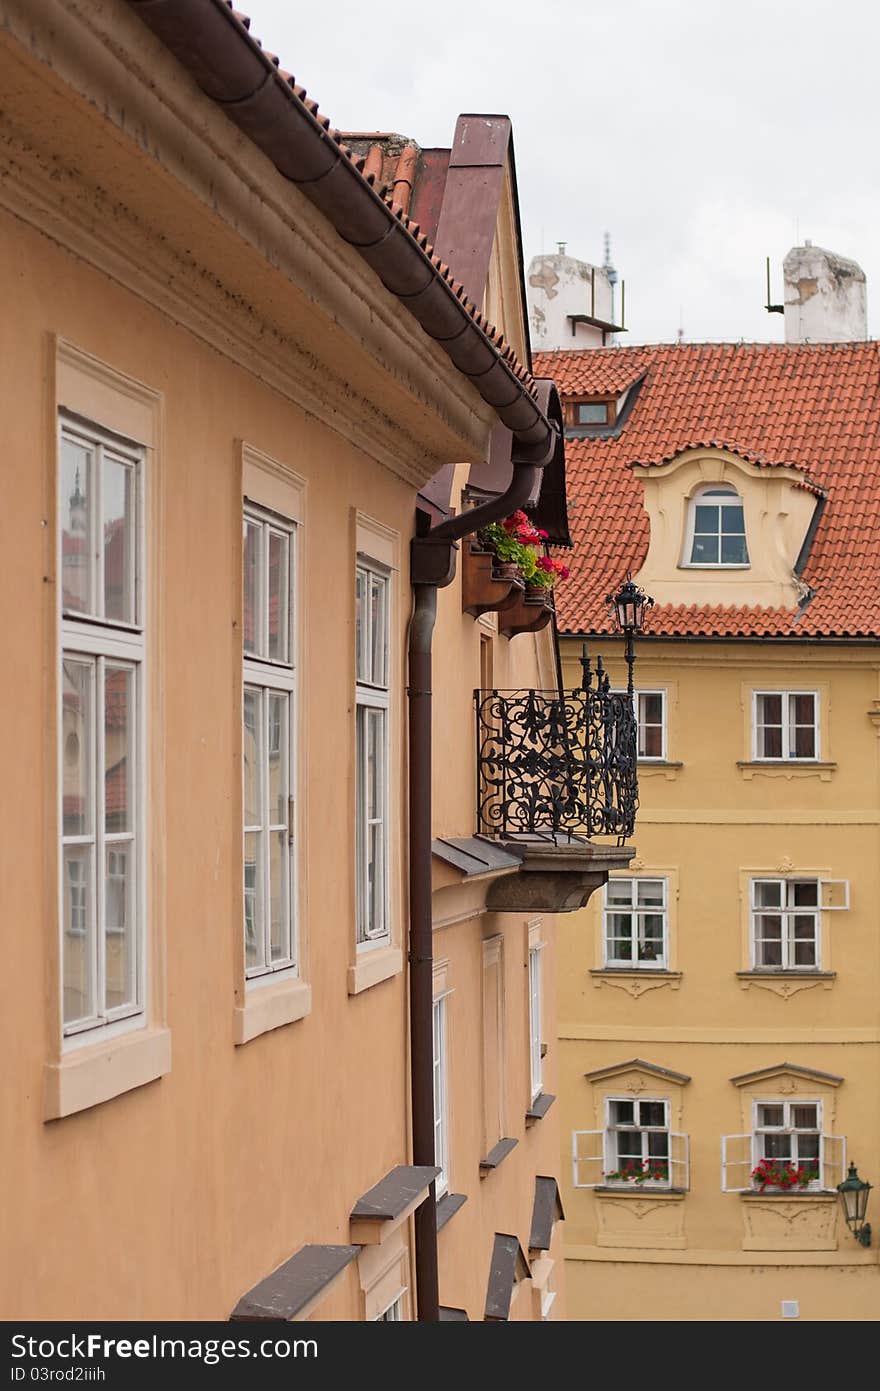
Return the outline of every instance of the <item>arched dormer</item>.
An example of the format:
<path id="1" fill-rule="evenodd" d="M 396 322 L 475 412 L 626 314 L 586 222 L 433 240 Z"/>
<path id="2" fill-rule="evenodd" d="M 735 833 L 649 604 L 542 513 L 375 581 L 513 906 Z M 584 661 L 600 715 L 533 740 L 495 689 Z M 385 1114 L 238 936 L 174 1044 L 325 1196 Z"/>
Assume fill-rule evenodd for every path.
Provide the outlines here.
<path id="1" fill-rule="evenodd" d="M 633 472 L 643 485 L 644 506 L 650 522 L 650 539 L 647 557 L 635 578 L 660 604 L 779 607 L 795 610 L 806 592 L 794 569 L 816 507 L 816 493 L 810 486 L 803 471 L 783 465 L 769 467 L 742 457 L 731 450 L 710 445 L 685 449 L 669 461 L 633 465 Z"/>

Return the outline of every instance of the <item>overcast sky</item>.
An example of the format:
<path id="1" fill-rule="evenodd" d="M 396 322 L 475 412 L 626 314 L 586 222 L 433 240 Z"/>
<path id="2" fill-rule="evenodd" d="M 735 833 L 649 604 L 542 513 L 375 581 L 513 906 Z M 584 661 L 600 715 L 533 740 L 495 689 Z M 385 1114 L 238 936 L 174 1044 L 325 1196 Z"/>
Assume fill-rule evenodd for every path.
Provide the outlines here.
<path id="1" fill-rule="evenodd" d="M 674 339 L 681 322 L 686 340 L 782 340 L 782 316 L 765 313 L 765 257 L 771 256 L 772 301 L 782 301 L 782 260 L 789 247 L 806 239 L 858 261 L 868 276 L 869 330 L 875 334 L 880 293 L 880 179 L 877 155 L 880 6 L 856 0 L 543 0 L 527 5 L 517 0 L 447 0 L 443 5 L 384 0 L 294 6 L 287 0 L 236 0 L 252 18 L 252 31 L 304 85 L 339 129 L 400 131 L 423 145 L 450 145 L 458 112 L 508 113 L 513 122 L 525 260 L 565 239 L 570 255 L 601 264 L 604 231 L 611 232 L 613 258 L 625 282 L 630 343 Z"/>

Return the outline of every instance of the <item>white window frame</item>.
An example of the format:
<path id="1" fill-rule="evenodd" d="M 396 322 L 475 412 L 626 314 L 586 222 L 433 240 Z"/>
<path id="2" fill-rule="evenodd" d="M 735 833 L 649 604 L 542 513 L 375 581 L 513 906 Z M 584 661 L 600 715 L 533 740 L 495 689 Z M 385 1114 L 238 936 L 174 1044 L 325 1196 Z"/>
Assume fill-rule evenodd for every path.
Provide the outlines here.
<path id="1" fill-rule="evenodd" d="M 818 1177 L 803 1187 L 792 1190 L 770 1189 L 770 1192 L 786 1195 L 791 1192 L 830 1192 L 836 1190 L 836 1181 L 828 1176 L 828 1169 L 839 1171 L 841 1181 L 846 1172 L 846 1137 L 824 1132 L 824 1102 L 815 1096 L 791 1097 L 762 1096 L 752 1098 L 752 1130 L 749 1134 L 721 1136 L 721 1188 L 727 1192 L 756 1192 L 761 1191 L 751 1178 L 752 1171 L 764 1157 L 761 1136 L 768 1134 L 788 1134 L 792 1136 L 792 1150 L 797 1150 L 797 1134 L 817 1135 L 819 1139 Z M 795 1128 L 791 1123 L 792 1108 L 816 1105 L 817 1128 Z M 759 1126 L 759 1109 L 763 1106 L 777 1106 L 783 1108 L 783 1125 L 778 1127 Z M 746 1184 L 738 1184 L 729 1182 L 729 1170 L 733 1168 L 746 1169 Z M 739 1142 L 739 1148 L 749 1157 L 741 1159 L 730 1158 L 730 1150 L 734 1142 Z M 835 1146 L 839 1146 L 839 1159 L 830 1158 L 829 1151 Z M 797 1163 L 798 1157 L 795 1152 L 789 1160 L 779 1159 L 779 1163 Z"/>
<path id="2" fill-rule="evenodd" d="M 146 448 L 66 410 L 58 410 L 56 488 L 59 499 L 56 542 L 57 592 L 57 740 L 59 853 L 57 866 L 60 1016 L 63 1048 L 69 1050 L 140 1027 L 145 1017 L 147 993 L 146 817 L 145 813 L 146 737 L 145 705 L 147 664 L 145 599 Z M 106 450 L 133 470 L 132 600 L 134 621 L 130 623 L 104 617 L 104 547 L 100 539 L 103 504 L 103 455 Z M 63 609 L 64 581 L 60 494 L 63 485 L 62 442 L 66 438 L 93 451 L 92 479 L 88 482 L 90 562 L 93 566 L 89 613 Z M 64 752 L 63 667 L 66 659 L 91 667 L 89 751 L 92 833 L 72 836 L 64 835 Z M 64 1023 L 64 971 L 65 903 L 69 885 L 64 849 L 78 845 L 91 846 L 91 860 L 85 881 L 87 922 L 95 1009 L 90 1015 Z M 132 672 L 130 749 L 131 829 L 125 832 L 107 832 L 105 822 L 105 673 L 107 664 Z M 113 1008 L 106 1008 L 106 862 L 112 846 L 124 844 L 131 857 L 132 884 L 130 902 L 132 916 L 131 1001 Z"/>
<path id="3" fill-rule="evenodd" d="M 819 692 L 816 688 L 781 689 L 757 689 L 752 691 L 752 756 L 754 761 L 781 764 L 794 761 L 807 763 L 821 761 L 820 700 Z M 778 756 L 766 756 L 759 751 L 759 699 L 766 696 L 780 696 L 783 706 L 783 719 L 781 727 L 782 743 L 782 754 Z M 800 696 L 812 696 L 814 703 L 814 755 L 799 755 L 791 752 L 793 723 L 791 716 L 791 699 Z M 767 728 L 766 724 L 761 724 L 760 729 Z"/>
<path id="4" fill-rule="evenodd" d="M 260 824 L 242 826 L 245 957 L 245 982 L 297 976 L 299 971 L 298 930 L 298 886 L 296 870 L 296 773 L 297 687 L 296 658 L 296 523 L 291 519 L 245 497 L 242 518 L 243 534 L 247 522 L 260 526 L 261 578 L 256 604 L 259 627 L 259 652 L 243 652 L 242 679 L 242 726 L 244 751 L 244 705 L 247 691 L 258 693 L 261 725 L 261 764 L 257 780 L 260 803 Z M 287 662 L 268 657 L 269 599 L 267 585 L 269 570 L 269 536 L 274 532 L 288 537 L 287 598 Z M 270 731 L 270 699 L 273 694 L 287 698 L 287 758 L 283 764 L 287 788 L 287 821 L 270 821 L 268 770 Z M 283 934 L 288 951 L 274 961 L 271 954 L 271 836 L 286 834 L 285 849 L 287 860 L 287 918 Z M 243 854 L 246 834 L 258 834 L 260 846 L 257 877 L 262 880 L 263 921 L 257 935 L 262 939 L 259 960 L 247 967 L 247 862 Z M 242 761 L 242 785 L 244 790 L 244 757 Z"/>
<path id="5" fill-rule="evenodd" d="M 451 992 L 447 991 L 434 998 L 432 1006 L 433 1041 L 433 1095 L 434 1117 L 434 1164 L 441 1169 L 435 1180 L 435 1196 L 439 1199 L 448 1191 L 450 1163 L 448 1044 L 448 1000 Z"/>
<path id="6" fill-rule="evenodd" d="M 751 568 L 748 535 L 745 525 L 745 508 L 741 494 L 731 483 L 706 483 L 688 500 L 685 541 L 680 568 L 686 568 L 724 570 L 742 570 Z M 748 559 L 744 562 L 726 563 L 720 560 L 716 562 L 696 561 L 692 560 L 695 531 L 696 509 L 698 505 L 718 506 L 720 509 L 726 506 L 738 506 L 743 516 L 743 525 Z M 723 534 L 719 529 L 719 557 L 721 552 L 720 538 Z M 703 501 L 708 497 L 712 499 L 707 502 Z"/>
<path id="7" fill-rule="evenodd" d="M 647 764 L 667 762 L 667 713 L 668 705 L 666 688 L 652 687 L 654 688 L 638 688 L 634 690 L 634 712 L 637 728 L 637 762 Z M 659 696 L 661 701 L 661 753 L 650 755 L 641 752 L 643 730 L 649 726 L 642 718 L 642 697 Z M 611 690 L 612 695 L 627 696 L 628 692 L 623 689 Z M 652 722 L 650 728 L 658 727 Z"/>
<path id="8" fill-rule="evenodd" d="M 542 955 L 544 944 L 539 942 L 529 946 L 528 961 L 529 983 L 529 1032 L 530 1054 L 530 1077 L 531 1099 L 533 1103 L 541 1094 L 543 1089 L 543 1060 L 541 1055 L 542 1043 Z"/>
<path id="9" fill-rule="evenodd" d="M 668 969 L 669 951 L 669 894 L 668 881 L 664 876 L 645 874 L 632 876 L 627 875 L 610 877 L 603 889 L 602 930 L 603 967 L 644 971 Z M 663 922 L 662 951 L 660 957 L 653 960 L 625 959 L 611 956 L 609 949 L 609 916 L 614 913 L 628 912 L 636 921 L 636 928 L 641 915 L 662 916 Z M 638 884 L 643 882 L 658 883 L 662 885 L 662 908 L 639 909 L 637 905 Z M 615 885 L 627 882 L 630 886 L 630 906 L 609 904 L 608 889 L 611 883 Z M 640 931 L 638 937 L 631 937 L 631 944 L 636 946 L 641 939 Z"/>
<path id="10" fill-rule="evenodd" d="M 604 1105 L 605 1127 L 601 1130 L 576 1130 L 572 1132 L 572 1180 L 574 1188 L 591 1189 L 607 1187 L 621 1192 L 654 1191 L 690 1191 L 689 1134 L 674 1131 L 669 1127 L 631 1127 L 646 1133 L 663 1129 L 668 1137 L 667 1180 L 645 1180 L 638 1184 L 633 1180 L 608 1181 L 605 1175 L 616 1171 L 618 1164 L 612 1135 L 620 1128 L 610 1126 L 610 1103 L 624 1101 L 638 1103 L 642 1101 L 665 1103 L 667 1122 L 671 1121 L 672 1110 L 670 1098 L 643 1096 L 606 1096 Z M 590 1182 L 585 1176 L 584 1166 L 596 1166 L 596 1179 Z"/>
<path id="11" fill-rule="evenodd" d="M 790 971 L 820 971 L 822 967 L 822 886 L 826 881 L 806 875 L 782 877 L 758 875 L 750 878 L 750 924 L 751 966 L 753 970 L 774 973 Z M 763 915 L 779 916 L 782 920 L 781 954 L 783 963 L 779 966 L 766 965 L 758 961 L 758 920 Z M 812 916 L 815 920 L 815 961 L 810 965 L 797 964 L 794 960 L 795 950 L 794 926 L 798 918 Z M 803 883 L 816 884 L 816 905 L 800 907 L 788 906 L 787 902 L 789 886 Z M 756 904 L 756 892 L 758 884 L 777 883 L 781 888 L 782 905 L 777 911 L 771 906 L 760 906 Z"/>
<path id="12" fill-rule="evenodd" d="M 363 574 L 369 587 L 376 578 L 382 583 L 384 614 L 384 648 L 382 680 L 367 680 L 358 671 L 357 638 L 355 655 L 356 701 L 355 758 L 356 762 L 355 799 L 356 944 L 358 953 L 391 944 L 391 822 L 390 758 L 391 720 L 391 664 L 392 574 L 387 568 L 371 557 L 358 553 L 356 565 L 355 602 L 357 606 L 357 578 Z M 366 852 L 370 821 L 367 810 L 367 781 L 360 768 L 360 749 L 365 749 L 371 711 L 381 712 L 383 766 L 379 782 L 380 816 L 372 820 L 383 828 L 381 841 L 383 885 L 380 900 L 382 919 L 378 924 L 369 921 L 369 879 Z M 370 605 L 368 601 L 365 606 L 366 625 L 363 642 L 368 654 L 372 649 Z"/>
<path id="13" fill-rule="evenodd" d="M 406 1292 L 406 1287 L 402 1287 L 395 1295 L 374 1317 L 373 1321 L 405 1321 L 403 1303 Z"/>

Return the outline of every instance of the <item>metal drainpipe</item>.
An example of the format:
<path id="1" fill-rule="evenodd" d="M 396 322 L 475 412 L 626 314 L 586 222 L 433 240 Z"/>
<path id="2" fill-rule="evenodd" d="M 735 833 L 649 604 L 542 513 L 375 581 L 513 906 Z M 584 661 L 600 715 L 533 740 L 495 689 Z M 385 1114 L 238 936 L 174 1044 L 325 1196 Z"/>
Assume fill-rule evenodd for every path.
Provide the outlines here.
<path id="1" fill-rule="evenodd" d="M 412 1136 L 414 1165 L 435 1165 L 433 1089 L 433 974 L 431 845 L 432 829 L 432 645 L 437 609 L 437 589 L 451 582 L 454 575 L 454 540 L 474 533 L 492 521 L 509 515 L 529 498 L 543 464 L 515 463 L 511 484 L 504 494 L 444 522 L 413 542 L 414 557 L 420 547 L 442 547 L 450 559 L 445 573 L 431 582 L 413 581 L 415 600 L 409 633 L 408 672 L 409 732 L 409 858 L 410 926 L 409 957 Z M 439 1321 L 439 1284 L 435 1186 L 432 1182 L 427 1198 L 414 1214 L 416 1280 L 419 1321 Z"/>

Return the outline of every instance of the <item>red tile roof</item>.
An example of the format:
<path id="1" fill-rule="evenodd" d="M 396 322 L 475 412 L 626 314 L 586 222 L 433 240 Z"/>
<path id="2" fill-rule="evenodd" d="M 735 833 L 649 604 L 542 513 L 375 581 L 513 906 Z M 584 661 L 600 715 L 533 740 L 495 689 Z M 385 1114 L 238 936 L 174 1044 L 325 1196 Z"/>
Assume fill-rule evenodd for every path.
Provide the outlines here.
<path id="1" fill-rule="evenodd" d="M 642 488 L 630 465 L 660 463 L 691 447 L 717 444 L 766 467 L 785 465 L 804 471 L 804 486 L 829 494 L 802 578 L 816 593 L 801 610 L 723 606 L 659 606 L 651 611 L 647 632 L 667 636 L 880 637 L 880 342 L 827 345 L 687 344 L 556 352 L 536 355 L 534 371 L 554 378 L 563 396 L 618 391 L 644 377 L 630 413 L 617 438 L 568 438 L 565 447 L 573 547 L 571 580 L 559 586 L 556 603 L 560 632 L 612 632 L 604 596 L 644 563 L 649 541 L 648 519 L 642 505 Z"/>

